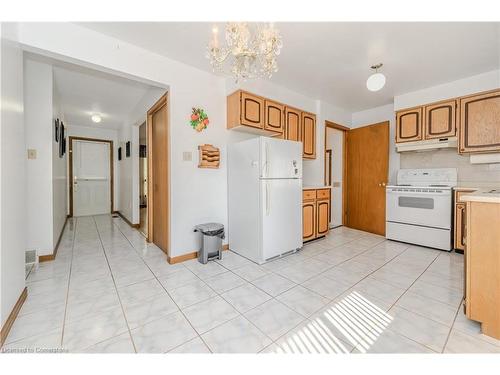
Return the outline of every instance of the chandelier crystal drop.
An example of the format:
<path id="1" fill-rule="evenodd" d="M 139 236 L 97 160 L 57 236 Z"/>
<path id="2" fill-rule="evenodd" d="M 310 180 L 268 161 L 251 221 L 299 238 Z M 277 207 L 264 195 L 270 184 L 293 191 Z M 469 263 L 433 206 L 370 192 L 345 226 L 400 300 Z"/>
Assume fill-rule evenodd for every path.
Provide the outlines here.
<path id="1" fill-rule="evenodd" d="M 263 77 L 271 78 L 272 74 L 278 71 L 277 58 L 283 45 L 281 36 L 279 30 L 275 28 L 273 24 L 263 26 L 258 24 L 238 23 L 232 22 L 226 24 L 225 31 L 225 45 L 220 47 L 218 36 L 218 27 L 212 28 L 212 38 L 207 47 L 207 56 L 213 68 L 214 72 L 223 72 L 225 62 L 230 63 L 230 72 L 237 81 Z"/>

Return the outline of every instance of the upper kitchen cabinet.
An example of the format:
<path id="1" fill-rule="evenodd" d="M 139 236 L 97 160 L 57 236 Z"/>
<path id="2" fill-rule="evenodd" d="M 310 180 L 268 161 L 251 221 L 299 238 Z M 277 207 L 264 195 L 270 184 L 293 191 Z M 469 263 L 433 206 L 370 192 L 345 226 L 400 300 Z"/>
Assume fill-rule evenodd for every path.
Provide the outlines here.
<path id="1" fill-rule="evenodd" d="M 424 139 L 429 139 L 453 137 L 456 135 L 456 110 L 457 104 L 456 100 L 451 100 L 424 106 L 424 120 L 423 124 L 424 132 Z"/>
<path id="2" fill-rule="evenodd" d="M 285 132 L 287 140 L 298 141 L 302 141 L 302 134 L 301 115 L 301 111 L 290 107 L 286 107 L 285 112 L 285 120 L 286 130 Z"/>
<path id="3" fill-rule="evenodd" d="M 266 130 L 273 131 L 278 133 L 283 134 L 285 127 L 285 106 L 279 103 L 269 100 L 265 100 L 265 106 L 264 129 Z"/>
<path id="4" fill-rule="evenodd" d="M 423 139 L 422 134 L 422 107 L 419 107 L 401 111 L 396 113 L 396 143 L 419 141 Z"/>
<path id="5" fill-rule="evenodd" d="M 316 116 L 313 114 L 305 112 L 302 112 L 301 120 L 302 124 L 302 131 L 303 153 L 303 158 L 312 159 L 316 159 Z"/>
<path id="6" fill-rule="evenodd" d="M 230 129 L 237 128 L 240 130 L 246 131 L 258 134 L 267 134 L 274 135 L 279 132 L 268 130 L 265 125 L 265 99 L 259 96 L 241 90 L 240 89 L 227 97 L 227 128 Z"/>
<path id="7" fill-rule="evenodd" d="M 460 98 L 459 143 L 459 153 L 490 152 L 500 152 L 500 90 L 494 91 Z"/>

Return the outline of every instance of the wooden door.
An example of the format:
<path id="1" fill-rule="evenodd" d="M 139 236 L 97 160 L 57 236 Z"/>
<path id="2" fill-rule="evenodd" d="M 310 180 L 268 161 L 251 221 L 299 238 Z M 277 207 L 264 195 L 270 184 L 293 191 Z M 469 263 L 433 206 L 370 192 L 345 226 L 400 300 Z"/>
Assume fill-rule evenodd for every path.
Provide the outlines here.
<path id="1" fill-rule="evenodd" d="M 346 185 L 347 205 L 347 226 L 353 228 L 385 236 L 385 224 L 386 218 L 385 211 L 386 193 L 385 188 L 388 178 L 389 132 L 389 122 L 384 122 L 347 131 L 346 173 L 347 177 Z"/>
<path id="2" fill-rule="evenodd" d="M 316 238 L 316 201 L 312 200 L 303 202 L 303 241 L 307 241 Z"/>
<path id="3" fill-rule="evenodd" d="M 316 116 L 313 114 L 302 112 L 302 118 L 301 116 L 302 124 L 302 131 L 303 153 L 303 158 L 314 159 L 316 158 Z"/>
<path id="4" fill-rule="evenodd" d="M 148 171 L 149 175 L 149 195 L 150 201 L 148 213 L 148 239 L 152 240 L 158 247 L 168 255 L 169 251 L 169 183 L 168 179 L 169 173 L 169 165 L 168 161 L 169 147 L 168 139 L 169 135 L 168 128 L 167 105 L 167 99 L 165 94 L 148 112 L 148 128 L 149 132 L 148 137 L 150 164 Z"/>
<path id="5" fill-rule="evenodd" d="M 329 199 L 324 200 L 317 200 L 317 221 L 316 232 L 317 236 L 323 236 L 327 234 L 329 230 L 329 221 L 330 205 Z"/>
<path id="6" fill-rule="evenodd" d="M 500 151 L 500 90 L 492 92 L 461 98 L 460 103 L 459 153 Z"/>
<path id="7" fill-rule="evenodd" d="M 255 95 L 245 92 L 241 92 L 241 120 L 240 118 L 241 125 L 249 126 L 262 129 L 264 124 L 264 99 Z"/>
<path id="8" fill-rule="evenodd" d="M 424 107 L 424 139 L 430 139 L 452 137 L 456 136 L 456 108 L 457 104 L 455 100 L 442 102 L 429 105 Z"/>
<path id="9" fill-rule="evenodd" d="M 285 109 L 286 140 L 298 141 L 302 141 L 301 112 L 293 108 L 287 107 Z"/>
<path id="10" fill-rule="evenodd" d="M 284 132 L 285 114 L 285 109 L 284 105 L 278 103 L 270 100 L 265 100 L 265 116 L 264 129 L 276 132 L 281 134 Z"/>
<path id="11" fill-rule="evenodd" d="M 397 112 L 396 115 L 396 143 L 398 143 L 422 140 L 422 107 L 421 107 L 411 109 Z"/>
<path id="12" fill-rule="evenodd" d="M 466 203 L 457 203 L 455 206 L 455 227 L 454 244 L 455 249 L 465 251 L 465 217 Z"/>

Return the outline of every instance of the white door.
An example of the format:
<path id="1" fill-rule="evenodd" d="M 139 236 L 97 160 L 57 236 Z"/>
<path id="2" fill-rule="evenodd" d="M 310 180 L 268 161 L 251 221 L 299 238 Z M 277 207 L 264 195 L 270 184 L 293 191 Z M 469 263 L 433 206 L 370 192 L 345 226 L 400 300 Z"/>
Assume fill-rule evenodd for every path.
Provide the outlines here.
<path id="1" fill-rule="evenodd" d="M 73 216 L 84 216 L 110 213 L 111 209 L 110 178 L 110 156 L 109 143 L 87 141 L 73 140 Z"/>
<path id="2" fill-rule="evenodd" d="M 332 195 L 331 208 L 331 220 L 330 227 L 336 227 L 342 225 L 342 219 L 343 213 L 342 213 L 343 179 L 343 135 L 344 137 L 343 131 L 331 128 L 327 128 L 327 148 L 332 150 L 331 158 L 332 156 L 331 169 L 331 181 L 328 182 L 332 185 L 331 193 Z"/>
<path id="3" fill-rule="evenodd" d="M 271 138 L 269 137 L 261 137 L 261 165 L 260 178 L 302 178 L 302 143 L 298 142 Z"/>
<path id="4" fill-rule="evenodd" d="M 302 183 L 301 179 L 276 179 L 272 180 L 261 180 L 262 218 L 262 250 L 263 260 L 267 260 L 279 255 L 302 247 Z"/>

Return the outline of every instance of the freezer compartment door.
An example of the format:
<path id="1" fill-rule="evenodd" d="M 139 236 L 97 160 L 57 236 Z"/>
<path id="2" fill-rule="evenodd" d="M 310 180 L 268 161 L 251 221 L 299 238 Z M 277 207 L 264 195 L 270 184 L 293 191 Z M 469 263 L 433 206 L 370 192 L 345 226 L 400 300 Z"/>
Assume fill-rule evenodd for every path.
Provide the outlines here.
<path id="1" fill-rule="evenodd" d="M 301 207 L 302 193 L 301 180 L 297 179 L 279 179 L 277 180 L 261 180 L 262 234 L 262 242 L 261 246 L 262 250 L 263 261 L 302 247 L 302 212 Z"/>
<path id="2" fill-rule="evenodd" d="M 260 143 L 261 159 L 260 178 L 268 178 L 272 179 L 279 178 L 302 178 L 302 143 L 298 142 L 272 138 L 268 137 L 260 137 Z"/>

